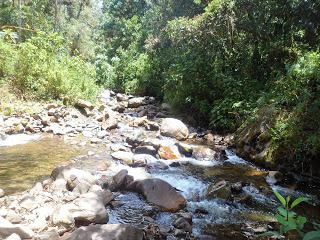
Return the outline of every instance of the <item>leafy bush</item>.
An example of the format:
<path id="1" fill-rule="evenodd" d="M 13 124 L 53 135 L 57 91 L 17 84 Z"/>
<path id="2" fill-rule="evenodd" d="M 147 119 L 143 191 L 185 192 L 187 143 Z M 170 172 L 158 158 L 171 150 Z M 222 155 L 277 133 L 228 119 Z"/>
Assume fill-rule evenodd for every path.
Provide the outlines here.
<path id="1" fill-rule="evenodd" d="M 1 40 L 0 44 L 5 47 L 0 48 L 0 56 L 4 56 L 4 62 L 9 62 L 11 67 L 7 67 L 2 70 L 6 80 L 16 92 L 22 95 L 26 98 L 35 99 L 62 99 L 67 97 L 71 102 L 78 98 L 94 98 L 97 91 L 97 87 L 95 83 L 95 71 L 93 66 L 87 63 L 78 56 L 71 56 L 65 46 L 65 42 L 57 33 L 47 34 L 41 32 L 24 42 L 17 44 L 12 43 L 7 41 Z M 9 54 L 4 54 L 9 50 L 12 52 Z M 13 60 L 11 56 L 17 56 Z"/>
<path id="2" fill-rule="evenodd" d="M 296 214 L 293 209 L 303 202 L 307 202 L 311 199 L 304 197 L 299 197 L 292 201 L 291 196 L 284 197 L 276 191 L 273 192 L 281 204 L 281 206 L 277 208 L 277 213 L 275 217 L 280 225 L 280 232 L 275 231 L 269 232 L 262 234 L 264 236 L 275 236 L 280 237 L 286 234 L 291 231 L 297 231 L 301 239 L 306 240 L 315 240 L 320 238 L 320 225 L 315 223 L 314 224 L 315 231 L 305 232 L 304 230 L 306 222 L 307 224 L 307 219 L 304 217 Z"/>
<path id="3" fill-rule="evenodd" d="M 0 32 L 0 83 L 4 82 L 6 78 L 10 77 L 13 74 L 14 70 L 14 65 L 16 60 L 15 49 L 13 45 L 12 44 L 8 44 L 7 41 L 12 42 L 13 39 L 11 39 L 11 33 L 9 32 Z M 5 41 L 4 37 L 5 38 L 7 39 Z"/>

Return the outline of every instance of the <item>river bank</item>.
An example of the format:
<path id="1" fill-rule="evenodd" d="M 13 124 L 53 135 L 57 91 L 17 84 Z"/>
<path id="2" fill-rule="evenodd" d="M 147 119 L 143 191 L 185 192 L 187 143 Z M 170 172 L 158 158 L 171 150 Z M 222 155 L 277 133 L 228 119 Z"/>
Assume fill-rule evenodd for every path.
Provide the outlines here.
<path id="1" fill-rule="evenodd" d="M 79 101 L 76 108 L 70 108 L 57 104 L 46 104 L 38 114 L 27 114 L 0 118 L 0 130 L 2 138 L 0 154 L 11 157 L 4 160 L 9 161 L 25 152 L 25 147 L 32 143 L 38 143 L 37 147 L 30 145 L 29 149 L 37 154 L 48 155 L 47 159 L 37 161 L 37 167 L 30 167 L 36 172 L 43 168 L 44 163 L 48 164 L 47 172 L 33 176 L 38 182 L 31 187 L 31 182 L 25 186 L 25 192 L 13 185 L 10 190 L 1 182 L 4 192 L 13 193 L 0 198 L 0 237 L 12 239 L 183 239 L 251 239 L 257 235 L 273 228 L 275 220 L 272 216 L 278 204 L 271 190 L 277 190 L 282 193 L 297 196 L 307 193 L 293 190 L 278 184 L 283 180 L 280 173 L 261 169 L 236 156 L 232 149 L 233 143 L 233 135 L 220 136 L 206 130 L 189 126 L 174 118 L 169 105 L 157 103 L 153 97 L 136 97 L 105 90 L 95 105 L 85 101 Z M 7 151 L 11 144 L 21 151 Z M 16 182 L 24 182 L 22 167 L 21 176 Z M 6 171 L 10 171 L 16 166 L 4 166 Z M 49 145 L 48 137 L 54 140 Z M 53 168 L 60 163 L 64 166 Z M 317 204 L 316 196 L 311 196 Z M 309 217 L 317 217 L 313 212 Z M 17 133 L 19 137 L 12 140 Z M 46 174 L 51 177 L 43 179 Z M 25 158 L 32 156 L 31 152 Z M 16 167 L 20 164 L 17 160 Z"/>

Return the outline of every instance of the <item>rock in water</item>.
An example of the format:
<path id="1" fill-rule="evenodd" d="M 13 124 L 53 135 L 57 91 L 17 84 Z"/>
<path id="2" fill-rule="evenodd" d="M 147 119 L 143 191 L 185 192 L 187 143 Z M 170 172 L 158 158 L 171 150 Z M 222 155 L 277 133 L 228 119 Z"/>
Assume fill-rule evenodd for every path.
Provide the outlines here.
<path id="1" fill-rule="evenodd" d="M 162 135 L 175 138 L 178 140 L 184 140 L 188 137 L 189 133 L 189 131 L 186 125 L 181 121 L 177 119 L 171 118 L 167 118 L 163 120 L 161 124 L 160 131 Z"/>
<path id="2" fill-rule="evenodd" d="M 226 156 L 225 151 L 217 149 L 213 149 L 203 146 L 198 146 L 193 149 L 192 156 L 198 160 L 225 160 L 226 158 Z"/>
<path id="3" fill-rule="evenodd" d="M 175 160 L 181 158 L 181 156 L 179 152 L 178 147 L 174 145 L 170 146 L 160 146 L 159 150 L 158 151 L 159 156 L 163 159 L 170 160 Z"/>
<path id="4" fill-rule="evenodd" d="M 73 232 L 70 237 L 65 240 L 123 240 L 143 240 L 143 231 L 134 227 L 130 225 L 124 224 L 107 224 L 103 225 L 94 225 L 83 227 L 80 228 Z"/>
<path id="5" fill-rule="evenodd" d="M 138 180 L 133 182 L 128 188 L 133 191 L 143 194 L 148 201 L 160 207 L 164 211 L 175 212 L 185 207 L 186 205 L 186 199 L 174 188 L 168 183 L 160 179 L 152 179 Z"/>
<path id="6" fill-rule="evenodd" d="M 225 199 L 223 200 L 228 200 L 231 196 L 231 187 L 229 186 L 228 185 L 226 181 L 220 181 L 220 182 L 212 184 L 211 184 L 207 190 L 206 194 L 206 198 L 211 199 L 216 198 Z"/>

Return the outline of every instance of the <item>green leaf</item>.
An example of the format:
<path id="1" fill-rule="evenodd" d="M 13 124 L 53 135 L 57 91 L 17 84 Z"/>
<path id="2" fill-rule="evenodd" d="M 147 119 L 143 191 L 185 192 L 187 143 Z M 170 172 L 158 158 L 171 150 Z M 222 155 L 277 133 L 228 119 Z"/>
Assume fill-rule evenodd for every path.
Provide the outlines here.
<path id="1" fill-rule="evenodd" d="M 286 200 L 285 199 L 279 192 L 275 191 L 274 192 L 274 193 L 283 206 L 286 207 Z"/>
<path id="2" fill-rule="evenodd" d="M 291 199 L 291 196 L 287 196 L 286 201 L 287 207 L 289 207 L 289 203 Z"/>
<path id="3" fill-rule="evenodd" d="M 304 224 L 308 221 L 307 220 L 306 218 L 302 216 L 298 216 L 296 222 L 299 228 L 299 229 L 303 229 L 304 228 Z"/>
<path id="4" fill-rule="evenodd" d="M 275 217 L 279 223 L 283 225 L 287 225 L 288 223 L 285 217 L 282 216 L 278 214 L 277 213 Z"/>
<path id="5" fill-rule="evenodd" d="M 292 202 L 291 206 L 291 210 L 292 209 L 298 205 L 303 202 L 308 202 L 310 199 L 306 197 L 300 197 L 298 198 Z"/>
<path id="6" fill-rule="evenodd" d="M 282 207 L 278 207 L 277 209 L 280 215 L 285 216 L 283 217 L 287 217 L 288 211 Z"/>
<path id="7" fill-rule="evenodd" d="M 295 224 L 293 224 L 291 225 L 283 226 L 282 231 L 284 233 L 286 233 L 292 230 L 296 230 L 297 229 Z"/>
<path id="8" fill-rule="evenodd" d="M 319 240 L 320 238 L 320 231 L 312 231 L 307 233 L 306 233 L 303 239 L 304 240 L 314 240 L 318 239 Z"/>

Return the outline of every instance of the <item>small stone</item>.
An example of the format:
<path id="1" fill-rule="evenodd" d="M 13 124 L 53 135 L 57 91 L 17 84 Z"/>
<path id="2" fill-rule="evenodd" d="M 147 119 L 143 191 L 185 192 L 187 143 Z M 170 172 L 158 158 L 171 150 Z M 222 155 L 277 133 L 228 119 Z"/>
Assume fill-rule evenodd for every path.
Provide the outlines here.
<path id="1" fill-rule="evenodd" d="M 100 139 L 102 139 L 108 135 L 108 132 L 104 130 L 101 131 L 97 133 L 97 137 Z"/>
<path id="2" fill-rule="evenodd" d="M 93 138 L 93 133 L 90 131 L 82 131 L 82 135 L 85 137 L 91 138 L 92 136 Z"/>
<path id="3" fill-rule="evenodd" d="M 93 144 L 97 144 L 102 142 L 102 140 L 98 138 L 93 138 L 89 141 Z"/>
<path id="4" fill-rule="evenodd" d="M 76 102 L 76 106 L 80 108 L 87 108 L 91 110 L 94 108 L 93 104 L 91 102 L 84 100 L 79 100 Z"/>
<path id="5" fill-rule="evenodd" d="M 88 151 L 87 155 L 90 156 L 92 156 L 96 153 L 92 151 Z"/>
<path id="6" fill-rule="evenodd" d="M 179 237 L 181 238 L 186 237 L 187 234 L 186 231 L 185 231 L 181 229 L 175 229 L 174 232 L 174 236 Z"/>
<path id="7" fill-rule="evenodd" d="M 146 154 L 151 155 L 155 157 L 157 153 L 157 150 L 152 146 L 138 146 L 135 150 L 135 154 Z"/>
<path id="8" fill-rule="evenodd" d="M 116 152 L 115 152 L 111 154 L 112 157 L 117 160 L 120 160 L 128 164 L 132 163 L 133 162 L 134 154 L 130 152 L 120 151 Z"/>
<path id="9" fill-rule="evenodd" d="M 124 169 L 120 171 L 114 176 L 113 175 L 113 180 L 115 185 L 115 189 L 120 189 L 124 187 L 125 179 L 128 174 L 128 170 Z"/>
<path id="10" fill-rule="evenodd" d="M 38 205 L 36 201 L 36 198 L 32 196 L 27 196 L 23 198 L 19 203 L 20 207 L 25 208 L 25 209 L 30 211 L 36 208 L 37 208 Z"/>
<path id="11" fill-rule="evenodd" d="M 173 226 L 179 229 L 181 229 L 186 232 L 190 232 L 191 234 L 192 230 L 192 226 L 191 225 L 185 218 L 181 217 L 179 218 L 178 218 L 173 222 Z"/>
<path id="12" fill-rule="evenodd" d="M 219 198 L 226 200 L 228 200 L 231 196 L 231 190 L 230 186 L 228 186 L 226 181 L 221 181 L 210 185 L 208 189 L 207 188 L 206 196 L 208 199 Z"/>
<path id="13" fill-rule="evenodd" d="M 10 210 L 9 210 L 5 217 L 6 219 L 7 220 L 12 223 L 17 224 L 22 222 L 22 217 L 15 212 L 16 211 Z"/>
<path id="14" fill-rule="evenodd" d="M 128 107 L 131 108 L 137 108 L 141 106 L 146 104 L 145 99 L 144 97 L 137 97 L 129 99 L 128 103 Z"/>
<path id="15" fill-rule="evenodd" d="M 120 201 L 114 200 L 115 201 L 111 201 L 109 204 L 112 208 L 116 208 L 124 205 L 124 203 Z"/>

